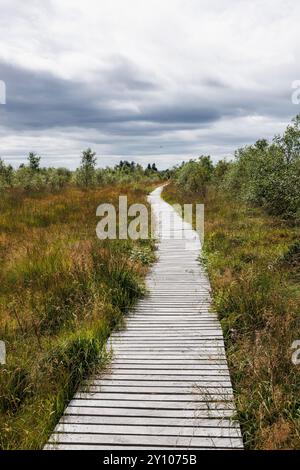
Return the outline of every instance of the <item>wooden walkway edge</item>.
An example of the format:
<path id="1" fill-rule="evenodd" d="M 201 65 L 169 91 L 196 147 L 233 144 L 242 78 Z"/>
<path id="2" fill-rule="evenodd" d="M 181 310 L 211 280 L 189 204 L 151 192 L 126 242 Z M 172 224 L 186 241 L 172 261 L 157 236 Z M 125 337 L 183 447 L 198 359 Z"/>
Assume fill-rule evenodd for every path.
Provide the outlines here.
<path id="1" fill-rule="evenodd" d="M 78 391 L 69 405 L 47 444 L 46 449 L 98 449 L 113 450 L 124 449 L 243 449 L 243 444 L 239 424 L 234 419 L 235 411 L 232 388 L 225 353 L 222 331 L 216 314 L 210 311 L 210 284 L 198 260 L 200 243 L 197 233 L 175 213 L 174 209 L 161 199 L 162 186 L 153 191 L 149 197 L 155 214 L 162 214 L 157 229 L 159 258 L 147 278 L 149 293 L 128 316 L 125 330 L 112 334 L 113 358 L 109 367 L 104 373 L 90 380 L 88 389 Z M 164 223 L 170 216 L 173 221 L 172 226 Z M 180 237 L 181 232 L 190 239 Z"/>

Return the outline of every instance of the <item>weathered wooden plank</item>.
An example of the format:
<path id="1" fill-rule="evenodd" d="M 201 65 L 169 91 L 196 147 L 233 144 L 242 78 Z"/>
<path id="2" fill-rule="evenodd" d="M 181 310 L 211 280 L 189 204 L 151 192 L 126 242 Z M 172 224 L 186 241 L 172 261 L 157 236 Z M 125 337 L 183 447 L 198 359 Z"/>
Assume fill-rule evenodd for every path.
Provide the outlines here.
<path id="1" fill-rule="evenodd" d="M 141 369 L 136 370 L 124 369 L 114 369 L 113 372 L 114 376 L 134 377 L 138 377 L 142 376 L 147 378 L 155 376 L 158 379 L 162 379 L 166 376 L 172 377 L 176 376 L 181 379 L 184 379 L 184 377 L 192 377 L 196 378 L 200 376 L 206 377 L 206 380 L 213 377 L 218 379 L 218 377 L 223 378 L 229 379 L 229 373 L 226 371 L 216 371 L 204 370 L 205 374 L 201 371 L 187 370 L 189 371 L 175 370 L 159 370 L 153 369 L 149 370 Z M 112 370 L 109 374 L 111 375 Z"/>
<path id="2" fill-rule="evenodd" d="M 107 444 L 140 445 L 149 446 L 147 445 L 175 446 L 187 446 L 188 448 L 199 447 L 203 446 L 212 448 L 217 447 L 223 448 L 232 447 L 242 447 L 241 439 L 234 437 L 219 437 L 171 436 L 160 436 L 125 435 L 85 434 L 75 433 L 77 434 L 67 433 L 54 433 L 52 436 L 52 442 L 67 443 Z"/>
<path id="3" fill-rule="evenodd" d="M 166 402 L 183 402 L 187 403 L 192 402 L 202 402 L 209 405 L 212 402 L 216 402 L 227 405 L 229 401 L 227 394 L 217 394 L 213 393 L 209 394 L 202 393 L 199 388 L 199 392 L 196 388 L 193 392 L 193 389 L 190 394 L 182 394 L 168 393 L 162 394 L 158 392 L 150 393 L 139 393 L 141 392 L 133 393 L 130 389 L 126 393 L 116 392 L 93 391 L 85 392 L 77 392 L 75 395 L 75 399 L 79 399 L 86 400 L 90 399 L 95 400 L 107 400 L 114 401 L 112 400 L 123 401 L 145 401 L 150 402 L 155 401 Z"/>
<path id="4" fill-rule="evenodd" d="M 190 427 L 194 428 L 196 426 L 203 428 L 231 428 L 239 430 L 238 424 L 228 419 L 210 418 L 202 418 L 202 419 L 195 417 L 191 418 L 163 417 L 147 417 L 147 426 Z M 114 425 L 117 429 L 117 425 L 128 425 L 145 426 L 145 418 L 137 416 L 110 416 L 68 415 L 64 415 L 61 420 L 60 423 L 81 424 L 88 424 L 101 425 L 105 424 Z"/>
<path id="5" fill-rule="evenodd" d="M 231 390 L 231 382 L 228 380 L 226 383 L 225 381 L 219 382 L 191 380 L 190 381 L 174 380 L 173 381 L 167 380 L 162 380 L 158 382 L 154 380 L 121 380 L 117 380 L 111 376 L 110 379 L 95 379 L 83 384 L 82 387 L 86 387 L 89 389 L 92 387 L 110 386 L 114 386 L 118 391 L 120 387 L 151 387 L 156 388 L 158 387 L 163 388 L 176 387 L 180 388 L 184 390 L 188 387 L 195 387 L 204 388 L 208 390 L 214 390 L 219 388 L 223 389 L 227 387 Z"/>
<path id="6" fill-rule="evenodd" d="M 163 353 L 168 350 L 172 354 L 180 353 L 184 354 L 190 352 L 194 353 L 198 351 L 199 345 L 192 344 L 188 343 L 184 345 L 180 348 L 175 344 L 161 342 L 154 344 L 152 343 L 148 344 L 144 344 L 144 350 L 142 344 L 140 343 L 124 345 L 122 344 L 114 344 L 112 354 L 116 355 L 120 353 L 135 352 L 135 351 L 140 352 L 146 351 L 145 352 L 153 351 L 153 356 L 157 352 Z M 223 348 L 215 347 L 216 346 L 208 347 L 206 346 L 204 352 L 208 358 L 210 354 L 217 354 L 220 350 L 220 353 L 224 352 Z M 111 348 L 107 348 L 107 352 L 111 352 Z"/>
<path id="7" fill-rule="evenodd" d="M 171 350 L 169 353 L 156 352 L 155 359 L 159 361 L 163 360 L 164 361 L 171 360 L 169 361 L 173 362 L 177 360 L 183 361 L 188 360 L 195 361 L 199 361 L 199 363 L 211 363 L 226 362 L 226 358 L 225 355 L 220 357 L 219 354 L 194 354 L 186 352 L 179 355 L 176 351 L 172 354 Z M 136 353 L 128 351 L 130 352 L 124 353 L 113 354 L 112 358 L 113 357 L 119 360 L 123 359 L 127 359 L 131 361 L 136 359 Z M 139 356 L 139 360 L 143 360 L 152 361 L 153 357 L 152 353 L 146 351 Z"/>
<path id="8" fill-rule="evenodd" d="M 170 359 L 158 358 L 152 359 L 150 358 L 146 359 L 134 360 L 134 358 L 130 359 L 120 358 L 117 356 L 110 364 L 107 368 L 109 369 L 113 366 L 120 368 L 140 368 L 144 367 L 148 368 L 152 366 L 159 366 L 159 368 L 163 368 L 164 365 L 167 369 L 179 367 L 179 369 L 184 368 L 188 368 L 196 369 L 198 368 L 202 370 L 207 369 L 223 369 L 227 370 L 227 365 L 224 360 L 217 359 L 213 360 L 206 360 L 196 359 L 192 360 L 176 359 L 174 360 Z"/>
<path id="9" fill-rule="evenodd" d="M 145 328 L 149 328 L 162 327 L 166 324 L 166 326 L 170 326 L 174 329 L 178 328 L 178 323 L 187 328 L 202 328 L 207 326 L 212 327 L 216 329 L 220 327 L 219 323 L 217 319 L 201 319 L 198 313 L 198 318 L 189 320 L 185 317 L 180 319 L 174 317 L 170 324 L 170 318 L 158 318 L 160 319 L 155 318 L 151 319 L 151 318 L 144 319 L 140 318 L 139 320 L 133 320 L 133 318 L 130 318 L 130 322 L 126 321 L 126 327 L 131 328 L 136 328 L 137 326 Z"/>
<path id="10" fill-rule="evenodd" d="M 199 347 L 191 347 L 181 348 L 174 346 L 169 345 L 166 347 L 161 345 L 151 346 L 145 346 L 143 350 L 140 344 L 139 346 L 123 346 L 116 347 L 115 345 L 113 350 L 115 355 L 120 353 L 137 353 L 135 352 L 141 353 L 145 352 L 146 353 L 152 352 L 155 354 L 162 354 L 167 351 L 170 354 L 180 354 L 195 353 L 197 354 L 199 350 Z M 217 348 L 213 347 L 209 348 L 206 347 L 203 353 L 206 357 L 210 357 L 211 355 L 215 355 L 219 353 L 224 353 L 224 348 Z M 111 348 L 107 348 L 109 352 Z"/>
<path id="11" fill-rule="evenodd" d="M 150 394 L 154 396 L 158 394 L 164 395 L 169 394 L 176 396 L 181 395 L 184 397 L 189 396 L 193 393 L 198 397 L 204 397 L 203 401 L 213 400 L 217 401 L 222 399 L 233 400 L 233 395 L 230 388 L 219 388 L 195 387 L 191 386 L 186 388 L 182 387 L 168 387 L 132 386 L 110 386 L 102 385 L 100 386 L 93 386 L 88 389 L 89 394 L 95 398 L 100 394 L 108 393 L 113 394 L 128 394 L 129 397 L 132 394 L 136 395 L 141 394 Z M 82 392 L 88 391 L 83 388 L 76 395 L 78 398 L 83 397 L 81 398 L 87 397 Z"/>
<path id="12" fill-rule="evenodd" d="M 157 350 L 162 351 L 167 349 L 176 352 L 191 350 L 196 351 L 204 343 L 200 341 L 194 342 L 183 342 L 180 348 L 176 342 L 160 341 L 143 343 L 141 342 L 129 342 L 129 341 L 125 343 L 121 342 L 115 342 L 110 344 L 115 352 L 122 351 L 135 350 L 139 351 L 144 348 L 148 350 Z M 207 353 L 212 352 L 218 352 L 222 346 L 215 345 L 212 340 L 210 347 L 206 342 L 203 347 Z M 108 347 L 108 352 L 110 349 Z"/>
<path id="13" fill-rule="evenodd" d="M 89 397 L 85 399 L 75 398 L 70 402 L 72 406 L 99 407 L 97 408 L 112 408 L 115 406 L 119 408 L 132 408 L 155 409 L 170 409 L 177 410 L 192 409 L 197 411 L 200 410 L 234 410 L 234 406 L 231 402 L 217 403 L 217 402 L 190 400 L 191 401 L 171 400 L 167 401 L 151 400 L 142 400 L 138 401 L 137 399 L 116 400 L 102 399 L 95 399 Z"/>
<path id="14" fill-rule="evenodd" d="M 106 451 L 111 450 L 111 451 L 122 450 L 173 450 L 175 446 L 142 446 L 138 445 L 130 446 L 126 445 L 126 446 L 113 445 L 81 444 L 75 444 L 69 443 L 67 444 L 54 443 L 45 445 L 45 450 L 90 450 L 88 451 L 95 450 L 104 450 Z M 193 450 L 212 450 L 211 448 L 207 447 L 194 447 Z M 175 450 L 188 450 L 188 447 L 182 447 L 176 446 Z M 225 450 L 222 448 L 214 447 L 213 450 Z"/>
<path id="15" fill-rule="evenodd" d="M 172 417 L 177 419 L 182 418 L 211 419 L 232 419 L 234 415 L 234 410 L 198 409 L 197 410 L 191 409 L 170 409 L 134 408 L 108 407 L 104 408 L 93 406 L 75 406 L 71 403 L 65 410 L 65 416 L 69 415 L 82 416 L 96 416 L 100 417 L 105 416 L 125 416 L 149 418 L 150 417 Z"/>
<path id="16" fill-rule="evenodd" d="M 201 382 L 202 380 L 206 382 L 210 381 L 211 382 L 221 383 L 228 382 L 230 378 L 229 374 L 225 375 L 199 374 L 176 374 L 176 372 L 172 374 L 170 372 L 165 374 L 149 373 L 134 373 L 130 374 L 126 372 L 125 374 L 115 371 L 112 377 L 116 380 L 131 380 L 129 379 L 142 381 L 143 380 L 157 380 L 162 381 L 171 380 L 169 381 L 179 380 L 182 382 L 188 381 L 189 382 Z M 107 378 L 111 379 L 113 374 L 107 374 L 108 373 L 101 375 L 100 380 Z"/>
<path id="17" fill-rule="evenodd" d="M 138 336 L 134 333 L 129 331 L 117 333 L 111 336 L 112 340 L 121 339 L 129 340 L 134 339 L 141 339 L 142 341 L 147 340 L 151 341 L 153 339 L 174 339 L 178 342 L 183 338 L 189 340 L 196 340 L 200 339 L 205 338 L 205 339 L 212 338 L 212 339 L 222 337 L 222 332 L 218 330 L 202 330 L 198 329 L 197 331 L 186 331 L 183 336 L 182 331 L 178 332 L 175 332 L 171 330 L 163 332 L 161 329 L 159 332 L 139 331 Z"/>
<path id="18" fill-rule="evenodd" d="M 124 426 L 120 424 L 117 426 L 109 424 L 88 424 L 60 423 L 55 429 L 55 433 L 87 434 L 124 435 L 134 435 L 138 436 L 142 435 L 153 436 L 177 436 L 200 437 L 214 437 L 237 438 L 240 436 L 240 432 L 238 428 L 210 427 L 202 427 L 195 423 L 191 426 L 187 426 L 153 425 L 149 425 L 145 426 L 141 425 L 132 425 L 128 424 Z M 139 436 L 136 441 L 139 442 Z"/>
<path id="19" fill-rule="evenodd" d="M 213 371 L 216 373 L 221 373 L 228 370 L 226 365 L 206 364 L 159 364 L 154 361 L 150 364 L 146 363 L 146 362 L 138 364 L 128 363 L 121 363 L 123 362 L 116 363 L 114 360 L 110 365 L 108 369 L 112 371 L 124 369 L 133 371 L 134 370 L 145 371 L 149 369 L 152 370 L 156 370 L 169 371 L 173 370 L 180 371 L 190 371 L 188 370 L 197 371 L 204 371 L 206 370 Z"/>
<path id="20" fill-rule="evenodd" d="M 199 329 L 207 327 L 215 329 L 219 326 L 217 322 L 205 319 L 199 319 L 199 315 L 193 318 L 189 318 L 182 316 L 165 316 L 164 318 L 162 312 L 160 317 L 150 317 L 146 318 L 141 316 L 139 320 L 133 321 L 128 316 L 125 323 L 124 328 L 128 327 L 133 329 L 140 328 L 158 328 L 171 327 L 176 330 L 176 329 L 180 329 L 181 326 L 189 329 L 195 328 L 196 332 Z"/>
<path id="21" fill-rule="evenodd" d="M 108 343 L 108 345 L 114 345 L 114 348 L 130 346 L 134 347 L 136 345 L 144 345 L 145 347 L 153 345 L 164 347 L 169 346 L 175 346 L 178 350 L 191 349 L 191 347 L 201 350 L 211 349 L 213 348 L 217 349 L 221 349 L 225 346 L 222 337 L 216 338 L 209 338 L 205 337 L 193 339 L 187 339 L 185 342 L 183 337 L 180 342 L 175 338 L 168 341 L 168 337 L 160 338 L 152 338 L 147 342 L 137 336 L 136 338 L 128 338 L 125 342 L 117 338 L 111 339 Z"/>

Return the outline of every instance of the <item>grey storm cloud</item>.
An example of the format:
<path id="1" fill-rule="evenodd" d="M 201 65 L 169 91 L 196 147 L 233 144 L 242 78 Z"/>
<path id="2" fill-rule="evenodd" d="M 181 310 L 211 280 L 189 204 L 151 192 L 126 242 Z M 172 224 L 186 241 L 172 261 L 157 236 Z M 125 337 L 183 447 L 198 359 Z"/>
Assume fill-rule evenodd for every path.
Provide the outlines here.
<path id="1" fill-rule="evenodd" d="M 0 64 L 0 75 L 7 85 L 7 106 L 1 110 L 1 124 L 9 128 L 20 130 L 27 129 L 46 129 L 50 127 L 95 127 L 102 126 L 113 131 L 116 123 L 116 131 L 120 123 L 129 123 L 144 122 L 170 125 L 176 129 L 176 124 L 184 125 L 208 123 L 220 118 L 222 111 L 207 105 L 191 103 L 191 99 L 186 97 L 180 102 L 166 103 L 162 91 L 159 99 L 160 103 L 147 102 L 147 94 L 158 90 L 158 86 L 154 83 L 138 78 L 137 70 L 123 60 L 121 66 L 118 62 L 115 68 L 99 72 L 96 81 L 92 86 L 84 82 L 63 79 L 48 73 L 31 71 L 18 67 L 4 64 Z M 111 103 L 115 99 L 120 103 L 128 99 L 137 104 L 136 110 L 115 108 Z M 149 126 L 149 132 L 153 134 L 154 128 Z M 161 125 L 156 131 L 162 130 Z"/>
<path id="2" fill-rule="evenodd" d="M 130 119 L 129 111 L 115 110 L 108 104 L 114 95 L 111 89 L 115 90 L 116 98 L 120 93 L 120 78 L 114 80 L 114 74 L 110 71 L 105 78 L 105 71 L 98 81 L 98 85 L 89 86 L 83 82 L 68 80 L 57 77 L 50 73 L 29 71 L 19 67 L 0 64 L 0 75 L 6 84 L 7 92 L 7 106 L 1 110 L 1 124 L 14 129 L 44 129 L 50 127 L 93 126 L 99 123 L 120 122 Z M 123 76 L 118 66 L 118 77 L 122 76 L 122 86 L 131 92 L 138 90 L 150 89 L 152 84 L 136 79 L 128 74 L 128 68 Z M 107 82 L 111 83 L 109 88 Z"/>
<path id="3" fill-rule="evenodd" d="M 159 90 L 158 84 L 139 78 L 137 69 L 123 60 L 110 68 L 99 72 L 92 86 L 85 82 L 63 79 L 50 73 L 33 71 L 12 65 L 0 64 L 0 75 L 7 85 L 7 105 L 1 109 L 1 125 L 9 129 L 21 130 L 32 129 L 45 129 L 53 127 L 85 127 L 102 128 L 109 132 L 118 132 L 129 135 L 152 134 L 170 130 L 197 128 L 215 121 L 225 116 L 243 116 L 251 112 L 278 115 L 290 112 L 290 104 L 284 105 L 287 101 L 284 96 L 282 100 L 275 100 L 273 94 L 246 92 L 242 90 L 226 88 L 226 93 L 220 98 L 219 94 L 214 95 L 213 91 L 216 87 L 224 90 L 224 86 L 212 80 L 205 80 L 204 85 L 212 90 L 209 99 L 206 95 L 191 96 L 189 92 L 169 99 L 163 89 Z M 136 109 L 115 107 L 112 103 L 116 100 L 120 103 L 130 100 L 136 105 Z M 161 91 L 154 100 L 147 95 Z M 137 126 L 140 122 L 148 124 L 148 126 Z"/>

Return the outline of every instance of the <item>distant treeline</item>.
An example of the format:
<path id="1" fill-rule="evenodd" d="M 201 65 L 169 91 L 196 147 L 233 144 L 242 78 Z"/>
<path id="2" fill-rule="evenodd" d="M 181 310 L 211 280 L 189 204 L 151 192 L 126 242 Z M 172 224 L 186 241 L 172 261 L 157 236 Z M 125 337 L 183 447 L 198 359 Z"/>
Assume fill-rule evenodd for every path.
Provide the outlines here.
<path id="1" fill-rule="evenodd" d="M 7 165 L 0 157 L 0 190 L 16 187 L 26 190 L 40 190 L 45 189 L 57 191 L 66 185 L 73 184 L 82 187 L 90 187 L 117 182 L 125 182 L 139 181 L 145 178 L 149 180 L 156 179 L 165 179 L 170 177 L 170 170 L 159 171 L 154 163 L 150 164 L 145 168 L 135 162 L 121 161 L 112 168 L 108 167 L 104 168 L 97 168 L 97 159 L 95 153 L 89 148 L 82 152 L 80 167 L 73 171 L 63 167 L 59 168 L 47 167 L 41 167 L 41 157 L 34 153 L 29 153 L 26 164 L 21 164 L 18 169 L 14 169 L 11 165 Z"/>

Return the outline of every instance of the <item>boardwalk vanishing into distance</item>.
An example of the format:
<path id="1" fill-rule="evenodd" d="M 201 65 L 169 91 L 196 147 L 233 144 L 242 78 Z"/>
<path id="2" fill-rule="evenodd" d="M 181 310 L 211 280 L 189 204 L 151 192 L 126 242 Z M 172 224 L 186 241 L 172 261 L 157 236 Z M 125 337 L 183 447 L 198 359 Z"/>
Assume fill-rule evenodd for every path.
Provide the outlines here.
<path id="1" fill-rule="evenodd" d="M 125 329 L 113 334 L 110 341 L 113 348 L 113 358 L 108 368 L 96 378 L 91 379 L 88 390 L 78 392 L 68 406 L 46 447 L 52 449 L 191 449 L 241 449 L 243 446 L 239 424 L 234 420 L 235 410 L 231 383 L 225 353 L 222 331 L 216 314 L 210 311 L 210 284 L 198 260 L 200 245 L 198 236 L 188 223 L 183 223 L 181 218 L 172 207 L 161 199 L 162 186 L 153 191 L 149 197 L 155 213 L 163 212 L 163 219 L 172 213 L 174 223 L 171 229 L 161 224 L 157 227 L 158 249 L 158 260 L 147 277 L 148 295 L 139 302 L 134 310 L 128 315 Z M 183 230 L 190 240 L 173 236 Z"/>

